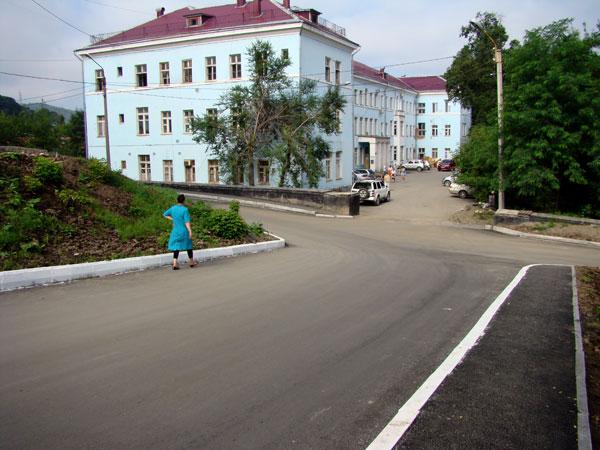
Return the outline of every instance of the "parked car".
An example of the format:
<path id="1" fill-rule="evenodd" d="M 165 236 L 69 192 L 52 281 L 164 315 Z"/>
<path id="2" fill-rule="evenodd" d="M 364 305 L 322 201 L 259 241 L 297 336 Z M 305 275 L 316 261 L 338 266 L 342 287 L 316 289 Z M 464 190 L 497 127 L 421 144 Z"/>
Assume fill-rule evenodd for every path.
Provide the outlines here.
<path id="1" fill-rule="evenodd" d="M 453 183 L 455 183 L 456 179 L 456 175 L 454 174 L 446 176 L 442 180 L 442 185 L 448 187 Z"/>
<path id="2" fill-rule="evenodd" d="M 352 187 L 351 192 L 358 192 L 362 203 L 367 201 L 374 202 L 377 206 L 383 201 L 389 201 L 391 197 L 389 189 L 381 180 L 364 180 L 355 182 Z"/>
<path id="3" fill-rule="evenodd" d="M 425 167 L 423 161 L 419 160 L 408 160 L 410 161 L 403 162 L 401 166 L 406 168 L 408 170 L 415 170 L 419 172 L 425 169 Z"/>
<path id="4" fill-rule="evenodd" d="M 353 176 L 353 180 L 356 181 L 364 180 L 372 178 L 372 174 L 370 173 L 368 169 L 354 169 L 352 172 Z"/>
<path id="5" fill-rule="evenodd" d="M 455 163 L 452 159 L 443 159 L 443 160 L 439 162 L 437 167 L 438 171 L 452 171 L 456 168 Z"/>
<path id="6" fill-rule="evenodd" d="M 449 187 L 448 189 L 450 194 L 454 196 L 458 196 L 459 198 L 464 199 L 468 197 L 472 197 L 472 192 L 473 194 L 472 188 L 469 186 L 464 184 L 452 183 Z"/>

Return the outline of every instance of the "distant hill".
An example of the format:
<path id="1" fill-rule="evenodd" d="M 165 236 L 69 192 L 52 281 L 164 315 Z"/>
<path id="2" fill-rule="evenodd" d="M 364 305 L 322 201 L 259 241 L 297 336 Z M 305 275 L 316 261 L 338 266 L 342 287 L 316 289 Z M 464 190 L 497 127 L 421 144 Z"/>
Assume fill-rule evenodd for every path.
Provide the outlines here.
<path id="1" fill-rule="evenodd" d="M 0 95 L 0 112 L 4 112 L 5 114 L 12 115 L 17 115 L 22 111 L 23 107 L 16 102 L 13 98 Z"/>
<path id="2" fill-rule="evenodd" d="M 34 111 L 41 109 L 46 109 L 51 112 L 54 112 L 64 117 L 65 121 L 69 120 L 74 111 L 69 109 L 54 106 L 44 103 L 32 103 L 28 104 L 20 105 Z"/>

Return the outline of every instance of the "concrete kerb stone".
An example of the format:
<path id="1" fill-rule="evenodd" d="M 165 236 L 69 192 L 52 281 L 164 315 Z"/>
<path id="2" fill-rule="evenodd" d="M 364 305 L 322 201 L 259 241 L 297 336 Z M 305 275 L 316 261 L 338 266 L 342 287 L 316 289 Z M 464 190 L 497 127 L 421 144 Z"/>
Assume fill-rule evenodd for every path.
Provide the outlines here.
<path id="1" fill-rule="evenodd" d="M 153 255 L 105 261 L 67 265 L 34 268 L 0 272 L 0 292 L 8 291 L 22 288 L 47 285 L 68 282 L 80 279 L 100 277 L 161 267 L 172 263 L 172 253 L 165 254 Z M 270 234 L 275 240 L 250 244 L 245 244 L 229 247 L 206 249 L 195 251 L 194 257 L 200 262 L 206 262 L 214 259 L 266 252 L 285 247 L 285 240 L 278 236 Z M 180 257 L 184 259 L 185 255 Z"/>
<path id="2" fill-rule="evenodd" d="M 501 227 L 493 225 L 485 225 L 485 230 L 491 231 L 503 234 L 508 235 L 519 237 L 536 239 L 541 240 L 547 240 L 565 243 L 567 243 L 585 246 L 600 249 L 600 242 L 597 242 L 566 238 L 556 236 L 540 235 L 531 233 L 527 233 L 515 230 L 509 228 Z"/>

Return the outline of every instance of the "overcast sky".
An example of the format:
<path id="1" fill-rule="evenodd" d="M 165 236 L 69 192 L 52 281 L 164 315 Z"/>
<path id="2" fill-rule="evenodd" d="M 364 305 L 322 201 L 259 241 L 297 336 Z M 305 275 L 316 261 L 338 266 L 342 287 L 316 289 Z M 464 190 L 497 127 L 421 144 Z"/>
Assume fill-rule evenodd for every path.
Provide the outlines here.
<path id="1" fill-rule="evenodd" d="M 582 29 L 582 23 L 586 22 L 588 30 L 594 30 L 600 18 L 600 2 L 596 0 L 403 0 L 291 0 L 292 6 L 309 7 L 319 10 L 324 18 L 346 28 L 347 36 L 362 47 L 355 59 L 375 67 L 392 66 L 387 70 L 394 75 L 442 75 L 452 60 L 447 59 L 426 63 L 413 62 L 454 56 L 466 41 L 458 36 L 462 27 L 479 12 L 487 11 L 496 13 L 501 17 L 510 39 L 522 40 L 525 31 L 546 25 L 558 19 L 573 18 L 575 27 Z M 204 7 L 236 2 L 233 0 L 0 0 L 2 11 L 0 15 L 0 71 L 67 80 L 81 81 L 81 65 L 73 55 L 73 50 L 89 45 L 89 38 L 85 33 L 93 35 L 124 30 L 154 18 L 156 7 L 164 6 L 167 13 L 185 6 Z M 0 94 L 12 97 L 25 103 L 38 102 L 43 97 L 48 103 L 73 109 L 82 107 L 81 84 L 55 81 L 48 81 L 0 74 Z M 37 3 L 82 31 L 78 31 L 65 24 L 40 7 Z"/>

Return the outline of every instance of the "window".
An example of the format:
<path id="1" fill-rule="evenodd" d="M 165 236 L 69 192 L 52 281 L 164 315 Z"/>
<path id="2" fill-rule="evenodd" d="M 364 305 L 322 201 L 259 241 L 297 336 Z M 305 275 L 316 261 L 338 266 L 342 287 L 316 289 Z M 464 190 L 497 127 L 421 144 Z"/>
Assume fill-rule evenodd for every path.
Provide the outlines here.
<path id="1" fill-rule="evenodd" d="M 281 52 L 281 57 L 284 59 L 289 60 L 289 50 L 287 49 L 282 49 Z"/>
<path id="2" fill-rule="evenodd" d="M 230 55 L 230 78 L 233 79 L 240 79 L 242 76 L 242 71 L 241 56 L 240 54 L 236 54 L 234 55 Z"/>
<path id="3" fill-rule="evenodd" d="M 445 136 L 451 136 L 451 126 L 450 124 L 446 124 L 445 127 Z"/>
<path id="4" fill-rule="evenodd" d="M 331 59 L 328 57 L 326 57 L 325 60 L 325 81 L 330 82 L 331 82 Z"/>
<path id="5" fill-rule="evenodd" d="M 172 132 L 172 122 L 171 111 L 162 111 L 161 114 L 162 130 L 162 134 L 171 134 Z"/>
<path id="6" fill-rule="evenodd" d="M 436 106 L 438 106 L 437 102 L 433 102 L 435 103 L 432 103 L 432 113 L 437 113 L 438 111 L 438 107 Z"/>
<path id="7" fill-rule="evenodd" d="M 214 184 L 219 182 L 219 167 L 218 160 L 208 160 L 208 167 L 209 183 Z"/>
<path id="8" fill-rule="evenodd" d="M 258 183 L 262 185 L 268 185 L 269 183 L 269 162 L 264 160 L 260 160 L 258 164 Z"/>
<path id="9" fill-rule="evenodd" d="M 331 153 L 328 153 L 327 157 L 325 160 L 325 174 L 326 180 L 330 180 L 332 179 L 331 162 Z"/>
<path id="10" fill-rule="evenodd" d="M 196 181 L 196 175 L 195 160 L 184 160 L 185 180 L 185 182 L 190 183 L 192 183 Z"/>
<path id="11" fill-rule="evenodd" d="M 193 110 L 184 110 L 183 113 L 184 133 L 191 133 L 191 121 L 193 117 Z"/>
<path id="12" fill-rule="evenodd" d="M 97 116 L 97 137 L 103 137 L 105 136 L 106 124 L 105 117 L 104 115 L 101 115 Z"/>
<path id="13" fill-rule="evenodd" d="M 354 104 L 358 104 L 358 90 L 356 89 L 354 89 Z"/>
<path id="14" fill-rule="evenodd" d="M 335 115 L 336 116 L 335 131 L 337 133 L 341 133 L 342 129 L 342 119 L 341 112 L 340 110 L 336 110 Z"/>
<path id="15" fill-rule="evenodd" d="M 369 93 L 369 101 L 368 106 L 373 106 L 373 93 Z"/>
<path id="16" fill-rule="evenodd" d="M 138 135 L 149 135 L 149 115 L 147 107 L 137 108 L 138 128 Z"/>
<path id="17" fill-rule="evenodd" d="M 425 148 L 419 148 L 418 151 L 419 156 L 417 157 L 420 159 L 424 159 L 425 155 Z"/>
<path id="18" fill-rule="evenodd" d="M 127 168 L 127 162 L 125 160 L 121 160 L 120 165 L 121 170 L 126 170 Z"/>
<path id="19" fill-rule="evenodd" d="M 185 83 L 192 83 L 193 79 L 192 74 L 192 61 L 193 60 L 189 59 L 187 60 L 183 60 L 182 63 L 182 82 Z"/>
<path id="20" fill-rule="evenodd" d="M 425 103 L 418 103 L 417 108 L 417 114 L 424 114 L 425 112 Z"/>
<path id="21" fill-rule="evenodd" d="M 339 85 L 340 83 L 341 85 L 341 62 L 337 61 L 335 63 L 335 83 Z"/>
<path id="22" fill-rule="evenodd" d="M 139 87 L 145 87 L 148 85 L 147 80 L 147 67 L 144 63 L 143 65 L 137 65 L 135 66 L 136 70 L 136 86 Z"/>
<path id="23" fill-rule="evenodd" d="M 446 113 L 450 112 L 450 104 L 449 100 L 445 100 L 445 111 Z"/>
<path id="24" fill-rule="evenodd" d="M 190 17 L 192 18 L 187 18 L 187 27 L 195 27 L 200 26 L 199 18 L 197 17 Z"/>
<path id="25" fill-rule="evenodd" d="M 96 91 L 102 91 L 104 86 L 104 75 L 103 70 L 97 70 L 95 71 L 96 85 Z"/>
<path id="26" fill-rule="evenodd" d="M 432 148 L 432 159 L 437 159 L 438 157 L 438 149 L 436 148 Z"/>
<path id="27" fill-rule="evenodd" d="M 421 138 L 425 137 L 425 123 L 418 123 L 417 137 Z"/>
<path id="28" fill-rule="evenodd" d="M 123 77 L 123 69 L 120 65 L 118 68 L 117 66 L 117 76 L 121 77 L 122 75 Z"/>
<path id="29" fill-rule="evenodd" d="M 446 159 L 450 158 L 450 148 L 445 148 L 444 152 L 445 154 L 444 159 Z"/>
<path id="30" fill-rule="evenodd" d="M 125 115 L 121 113 L 120 115 L 119 113 L 119 123 L 122 124 L 125 122 Z"/>
<path id="31" fill-rule="evenodd" d="M 160 84 L 163 85 L 169 85 L 170 83 L 170 78 L 169 63 L 167 62 L 161 62 L 160 64 L 159 62 L 160 78 Z"/>
<path id="32" fill-rule="evenodd" d="M 216 108 L 208 108 L 206 111 L 206 115 L 211 117 L 212 118 L 217 118 L 218 114 L 218 112 Z"/>
<path id="33" fill-rule="evenodd" d="M 212 81 L 216 80 L 217 76 L 216 75 L 216 57 L 207 57 L 206 60 L 206 80 L 208 81 Z"/>
<path id="34" fill-rule="evenodd" d="M 166 182 L 173 182 L 173 161 L 171 160 L 163 160 L 163 181 Z"/>
<path id="35" fill-rule="evenodd" d="M 336 179 L 341 179 L 342 177 L 342 163 L 341 159 L 342 157 L 342 153 L 343 152 L 340 151 L 336 152 L 335 169 L 335 173 Z"/>
<path id="36" fill-rule="evenodd" d="M 138 155 L 139 171 L 139 177 L 140 181 L 151 181 L 151 172 L 150 159 L 150 155 Z"/>
<path id="37" fill-rule="evenodd" d="M 431 135 L 435 137 L 436 136 L 438 136 L 438 126 L 436 125 L 432 125 L 432 130 Z"/>
<path id="38" fill-rule="evenodd" d="M 397 121 L 394 121 L 393 124 L 393 135 L 396 136 L 397 136 L 398 132 L 398 125 Z"/>

